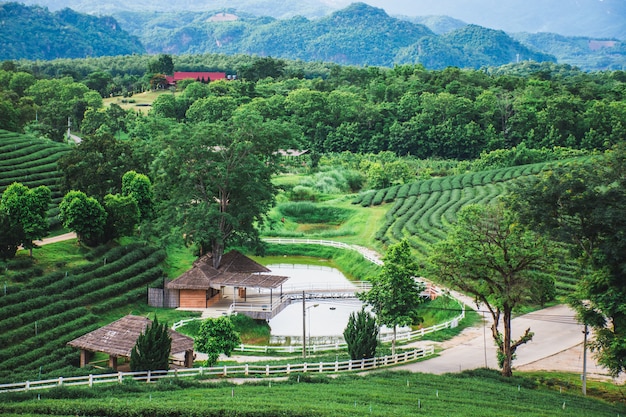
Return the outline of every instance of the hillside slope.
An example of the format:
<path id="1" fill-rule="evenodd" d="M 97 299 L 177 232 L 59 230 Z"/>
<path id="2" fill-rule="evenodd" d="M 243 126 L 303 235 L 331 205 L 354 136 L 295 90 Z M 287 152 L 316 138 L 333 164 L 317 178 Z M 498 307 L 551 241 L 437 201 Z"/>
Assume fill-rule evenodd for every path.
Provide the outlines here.
<path id="1" fill-rule="evenodd" d="M 144 52 L 142 45 L 137 38 L 131 36 L 123 30 L 113 17 L 97 17 L 78 13 L 70 9 L 66 9 L 53 13 L 42 7 L 30 7 L 15 3 L 0 4 L 0 60 L 27 58 L 32 59 L 78 58 L 98 56 L 124 55 Z"/>

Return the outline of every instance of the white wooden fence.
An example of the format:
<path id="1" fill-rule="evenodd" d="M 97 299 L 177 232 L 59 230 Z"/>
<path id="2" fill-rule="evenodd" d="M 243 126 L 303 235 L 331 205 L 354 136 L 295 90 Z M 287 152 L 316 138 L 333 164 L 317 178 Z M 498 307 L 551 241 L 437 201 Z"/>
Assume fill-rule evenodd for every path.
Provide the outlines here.
<path id="1" fill-rule="evenodd" d="M 71 377 L 61 377 L 53 379 L 6 384 L 0 384 L 0 392 L 24 391 L 53 388 L 59 386 L 72 386 L 87 385 L 91 387 L 98 384 L 113 383 L 122 383 L 127 379 L 149 382 L 154 382 L 160 379 L 183 377 L 236 377 L 263 376 L 267 377 L 287 375 L 294 373 L 329 373 L 352 372 L 375 369 L 404 363 L 434 355 L 434 346 L 422 348 L 383 357 L 359 360 L 278 365 L 260 365 L 248 364 L 207 367 L 175 369 L 167 371 L 129 372 Z"/>

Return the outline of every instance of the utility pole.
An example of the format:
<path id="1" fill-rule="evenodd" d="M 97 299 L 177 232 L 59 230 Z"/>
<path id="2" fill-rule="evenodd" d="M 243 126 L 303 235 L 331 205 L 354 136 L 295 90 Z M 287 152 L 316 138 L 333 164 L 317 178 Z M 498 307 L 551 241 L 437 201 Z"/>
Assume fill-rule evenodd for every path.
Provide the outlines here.
<path id="1" fill-rule="evenodd" d="M 587 356 L 587 348 L 586 350 L 587 342 L 588 330 L 588 326 L 586 323 L 584 328 L 583 335 L 584 333 L 583 351 L 583 364 L 582 385 L 582 394 L 586 396 L 586 378 Z"/>
<path id="2" fill-rule="evenodd" d="M 306 357 L 306 315 L 305 296 L 305 292 L 303 289 L 302 296 L 302 312 L 303 322 L 302 347 L 302 356 L 304 360 Z"/>

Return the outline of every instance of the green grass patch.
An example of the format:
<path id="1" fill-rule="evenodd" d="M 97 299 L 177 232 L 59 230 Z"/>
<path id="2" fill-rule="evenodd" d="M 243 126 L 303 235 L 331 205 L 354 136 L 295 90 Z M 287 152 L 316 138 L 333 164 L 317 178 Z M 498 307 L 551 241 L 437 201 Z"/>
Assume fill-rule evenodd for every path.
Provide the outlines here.
<path id="1" fill-rule="evenodd" d="M 428 300 L 419 306 L 417 313 L 419 317 L 423 318 L 423 321 L 419 327 L 428 327 L 451 320 L 456 317 L 461 313 L 462 309 L 458 301 L 446 296 L 440 296 L 433 300 Z"/>
<path id="2" fill-rule="evenodd" d="M 266 250 L 266 256 L 256 258 L 256 260 L 265 265 L 276 262 L 285 263 L 285 257 L 306 257 L 326 260 L 319 264 L 338 268 L 348 279 L 355 280 L 365 280 L 369 281 L 379 273 L 380 267 L 366 260 L 356 251 L 340 249 L 332 247 L 317 245 L 294 245 L 268 244 Z M 313 259 L 308 261 L 299 258 L 290 263 L 304 263 L 308 262 L 313 263 Z M 274 262 L 269 262 L 269 260 L 274 260 Z M 273 257 L 280 257 L 277 259 L 271 257 Z"/>
<path id="3" fill-rule="evenodd" d="M 145 384 L 130 380 L 118 385 L 88 387 L 63 387 L 37 392 L 0 394 L 0 409 L 4 415 L 106 415 L 111 417 L 176 415 L 181 416 L 216 416 L 263 417 L 286 415 L 298 417 L 325 416 L 401 416 L 418 415 L 458 417 L 525 416 L 573 416 L 614 417 L 625 412 L 624 406 L 570 393 L 561 393 L 535 384 L 534 380 L 521 377 L 503 379 L 494 371 L 484 370 L 459 374 L 435 375 L 395 371 L 375 372 L 365 375 L 344 375 L 334 378 L 310 374 L 295 374 L 285 381 L 269 381 L 261 379 L 239 386 L 222 381 L 209 384 L 197 379 L 180 379 L 164 380 L 154 384 Z"/>

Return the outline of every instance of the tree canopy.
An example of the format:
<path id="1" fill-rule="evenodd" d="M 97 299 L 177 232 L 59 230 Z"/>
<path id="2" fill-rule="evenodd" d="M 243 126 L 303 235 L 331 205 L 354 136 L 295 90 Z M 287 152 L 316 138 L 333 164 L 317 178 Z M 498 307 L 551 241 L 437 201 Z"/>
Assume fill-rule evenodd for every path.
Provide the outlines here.
<path id="1" fill-rule="evenodd" d="M 7 229 L 3 230 L 6 234 L 7 254 L 11 257 L 15 254 L 15 250 L 11 256 L 9 248 L 20 246 L 29 249 L 32 256 L 33 241 L 44 237 L 48 231 L 47 211 L 51 200 L 51 192 L 49 188 L 45 186 L 41 186 L 31 189 L 19 183 L 12 183 L 2 194 L 0 201 L 0 210 L 5 217 Z M 13 239 L 9 238 L 10 235 Z"/>
<path id="2" fill-rule="evenodd" d="M 258 243 L 258 226 L 263 223 L 265 215 L 274 202 L 275 188 L 271 181 L 271 175 L 278 171 L 277 152 L 292 141 L 292 133 L 286 125 L 275 121 L 266 121 L 256 112 L 240 112 L 227 123 L 204 124 L 195 126 L 180 126 L 173 135 L 162 138 L 160 155 L 156 159 L 155 186 L 160 202 L 161 223 L 166 231 L 185 238 L 187 242 L 198 246 L 201 254 L 212 251 L 214 267 L 218 267 L 226 245 L 236 243 L 254 246 Z"/>
<path id="3" fill-rule="evenodd" d="M 215 319 L 210 318 L 203 321 L 200 326 L 199 334 L 195 341 L 197 350 L 207 354 L 207 366 L 211 366 L 215 364 L 221 353 L 230 356 L 231 353 L 241 342 L 239 335 L 236 331 L 234 325 L 229 317 L 223 316 Z"/>
<path id="4" fill-rule="evenodd" d="M 545 285 L 553 285 L 552 278 L 540 273 L 551 270 L 551 246 L 546 239 L 522 226 L 511 211 L 505 209 L 503 205 L 486 206 L 469 205 L 461 208 L 457 219 L 446 239 L 437 244 L 433 249 L 429 262 L 432 266 L 432 274 L 446 283 L 474 297 L 478 305 L 486 307 L 492 318 L 492 336 L 497 347 L 498 361 L 502 369 L 502 376 L 512 376 L 512 364 L 517 348 L 531 340 L 533 333 L 528 329 L 516 340 L 512 339 L 511 324 L 512 314 L 515 309 L 531 302 L 535 293 L 545 291 Z M 502 319 L 503 331 L 499 328 Z"/>
<path id="5" fill-rule="evenodd" d="M 626 286 L 624 276 L 626 261 L 626 181 L 624 175 L 626 171 L 626 151 L 622 143 L 613 150 L 586 163 L 564 165 L 546 173 L 542 177 L 519 188 L 515 195 L 514 202 L 523 219 L 538 230 L 548 234 L 553 238 L 570 245 L 573 255 L 580 260 L 580 280 L 577 285 L 577 292 L 572 296 L 571 304 L 576 310 L 582 322 L 592 327 L 595 338 L 590 342 L 599 363 L 606 367 L 614 376 L 626 371 L 626 314 L 623 308 L 626 303 Z"/>
<path id="6" fill-rule="evenodd" d="M 392 352 L 395 353 L 396 326 L 405 326 L 422 322 L 416 311 L 419 304 L 423 302 L 421 295 L 425 285 L 416 281 L 419 269 L 418 265 L 413 258 L 409 244 L 405 239 L 398 243 L 389 247 L 383 259 L 384 264 L 378 277 L 372 280 L 372 288 L 365 293 L 360 293 L 359 297 L 371 307 L 376 316 L 378 323 L 393 328 L 394 334 L 392 348 Z"/>
<path id="7" fill-rule="evenodd" d="M 166 323 L 159 323 L 155 314 L 154 321 L 148 325 L 138 338 L 135 345 L 131 351 L 130 364 L 131 371 L 165 370 L 169 369 L 169 358 L 171 350 L 171 344 L 172 340 Z"/>

